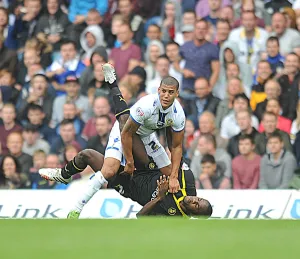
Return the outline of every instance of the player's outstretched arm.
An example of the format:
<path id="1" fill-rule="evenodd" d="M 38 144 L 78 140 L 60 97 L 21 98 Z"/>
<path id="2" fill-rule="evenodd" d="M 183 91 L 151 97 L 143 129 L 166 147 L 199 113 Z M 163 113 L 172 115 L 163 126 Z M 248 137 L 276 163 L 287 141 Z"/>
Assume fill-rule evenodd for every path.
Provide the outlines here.
<path id="1" fill-rule="evenodd" d="M 164 199 L 167 194 L 167 193 L 169 186 L 169 180 L 164 174 L 163 177 L 162 175 L 158 181 L 157 179 L 158 193 L 157 197 L 152 200 L 145 205 L 136 215 L 137 217 L 146 216 L 150 216 L 152 213 L 157 204 Z"/>
<path id="2" fill-rule="evenodd" d="M 129 117 L 121 133 L 121 140 L 126 161 L 126 165 L 124 171 L 125 172 L 131 174 L 133 173 L 134 169 L 134 162 L 132 149 L 133 135 L 134 134 L 136 133 L 140 126 L 138 123 L 134 122 L 132 118 L 130 117 Z"/>
<path id="3" fill-rule="evenodd" d="M 184 130 L 177 132 L 173 130 L 172 133 L 172 137 L 171 156 L 171 160 L 172 166 L 171 173 L 170 177 L 169 190 L 172 193 L 177 193 L 180 187 L 178 179 L 178 173 L 182 157 L 183 152 L 183 148 Z"/>

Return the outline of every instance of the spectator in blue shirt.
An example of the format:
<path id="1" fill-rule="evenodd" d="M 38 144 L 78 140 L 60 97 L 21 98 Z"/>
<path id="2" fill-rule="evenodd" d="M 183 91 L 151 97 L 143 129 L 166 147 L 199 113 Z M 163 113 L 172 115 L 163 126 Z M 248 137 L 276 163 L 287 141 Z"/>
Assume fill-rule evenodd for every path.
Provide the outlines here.
<path id="1" fill-rule="evenodd" d="M 180 51 L 182 56 L 186 61 L 185 67 L 182 71 L 183 77 L 183 83 L 182 88 L 187 91 L 194 92 L 194 85 L 195 79 L 200 77 L 204 77 L 208 79 L 211 86 L 213 87 L 215 84 L 217 82 L 220 68 L 219 59 L 219 51 L 218 47 L 211 43 L 205 40 L 205 38 L 208 32 L 208 22 L 202 18 L 201 20 L 197 21 L 195 25 L 195 36 L 194 40 L 186 43 L 182 46 Z"/>
<path id="2" fill-rule="evenodd" d="M 279 39 L 277 37 L 273 36 L 271 36 L 267 41 L 267 61 L 270 63 L 273 74 L 274 73 L 280 72 L 278 70 L 283 69 L 284 67 L 284 57 L 280 54 L 279 50 L 280 51 Z"/>
<path id="3" fill-rule="evenodd" d="M 47 77 L 50 78 L 58 96 L 65 94 L 65 84 L 67 76 L 74 76 L 79 78 L 81 74 L 86 67 L 80 59 L 76 50 L 76 43 L 69 40 L 65 40 L 61 45 L 60 50 L 61 58 L 53 62 L 48 68 L 46 74 Z"/>

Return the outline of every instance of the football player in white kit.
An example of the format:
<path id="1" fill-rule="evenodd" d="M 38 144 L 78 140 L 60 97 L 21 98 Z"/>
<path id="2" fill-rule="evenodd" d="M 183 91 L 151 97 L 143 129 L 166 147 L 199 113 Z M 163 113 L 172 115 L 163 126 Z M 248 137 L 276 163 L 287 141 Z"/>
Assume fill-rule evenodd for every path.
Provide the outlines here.
<path id="1" fill-rule="evenodd" d="M 179 187 L 178 176 L 178 172 L 182 155 L 182 146 L 185 123 L 185 116 L 182 107 L 176 99 L 178 92 L 179 85 L 177 80 L 171 76 L 163 79 L 158 90 L 158 94 L 145 96 L 138 101 L 130 110 L 130 117 L 126 122 L 121 135 L 119 128 L 119 122 L 115 123 L 109 137 L 109 141 L 105 153 L 104 163 L 101 170 L 97 172 L 93 178 L 89 181 L 89 185 L 87 189 L 78 199 L 72 211 L 80 213 L 83 207 L 87 202 L 103 185 L 107 183 L 107 179 L 113 177 L 118 171 L 121 165 L 125 166 L 124 172 L 132 173 L 138 161 L 133 161 L 132 148 L 132 144 L 138 143 L 134 140 L 138 134 L 145 146 L 148 156 L 150 156 L 163 174 L 170 176 L 169 187 L 169 191 L 173 193 L 178 191 Z M 65 170 L 59 169 L 44 169 L 40 170 L 41 176 L 47 179 L 65 183 L 69 183 L 73 174 L 65 168 Z M 154 131 L 167 127 L 172 127 L 172 143 L 171 154 L 172 166 L 165 150 L 159 142 Z M 126 103 L 122 102 L 121 93 L 118 97 L 119 90 L 116 83 L 116 78 L 114 68 L 109 64 L 104 64 L 103 69 L 105 80 L 110 83 L 111 91 L 115 97 L 119 98 L 119 104 Z M 73 166 L 76 170 L 80 170 L 74 161 Z M 118 107 L 116 107 L 116 116 L 118 116 Z M 140 161 L 142 165 L 145 161 Z M 119 110 L 124 111 L 123 107 Z"/>

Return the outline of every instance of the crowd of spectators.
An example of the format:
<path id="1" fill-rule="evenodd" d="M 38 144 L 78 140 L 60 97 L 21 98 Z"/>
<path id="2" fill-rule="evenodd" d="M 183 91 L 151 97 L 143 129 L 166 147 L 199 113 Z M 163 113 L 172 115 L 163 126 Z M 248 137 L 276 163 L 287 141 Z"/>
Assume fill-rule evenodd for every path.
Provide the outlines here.
<path id="1" fill-rule="evenodd" d="M 184 141 L 184 156 L 194 174 L 197 188 L 212 189 L 287 189 L 299 170 L 300 162 L 300 0 L 96 0 L 0 0 L 0 149 L 1 153 L 0 174 L 0 189 L 14 189 L 21 188 L 38 189 L 61 188 L 67 187 L 40 178 L 38 172 L 40 168 L 62 166 L 84 148 L 92 148 L 104 154 L 110 130 L 115 120 L 113 113 L 113 103 L 101 69 L 101 64 L 108 61 L 115 66 L 121 92 L 130 106 L 147 94 L 156 93 L 162 78 L 168 75 L 175 77 L 180 83 L 180 100 L 187 117 Z M 91 172 L 89 168 L 76 178 Z"/>

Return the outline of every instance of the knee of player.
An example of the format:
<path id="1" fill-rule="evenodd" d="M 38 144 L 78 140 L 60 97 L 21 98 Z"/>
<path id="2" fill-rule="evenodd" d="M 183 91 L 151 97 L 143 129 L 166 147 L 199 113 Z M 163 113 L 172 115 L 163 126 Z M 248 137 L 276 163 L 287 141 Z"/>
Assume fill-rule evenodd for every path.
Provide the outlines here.
<path id="1" fill-rule="evenodd" d="M 120 162 L 117 160 L 113 158 L 107 158 L 104 160 L 104 164 L 101 171 L 102 175 L 107 179 L 113 177 L 118 171 L 120 166 Z"/>
<path id="2" fill-rule="evenodd" d="M 80 151 L 77 156 L 78 158 L 79 159 L 85 162 L 86 163 L 90 162 L 89 161 L 92 157 L 92 151 L 94 150 L 90 149 L 86 149 L 81 151 Z"/>

